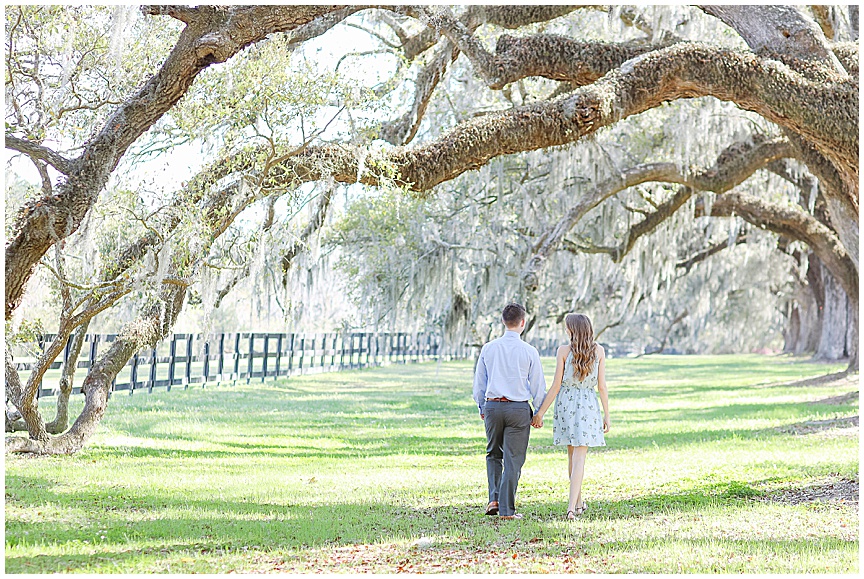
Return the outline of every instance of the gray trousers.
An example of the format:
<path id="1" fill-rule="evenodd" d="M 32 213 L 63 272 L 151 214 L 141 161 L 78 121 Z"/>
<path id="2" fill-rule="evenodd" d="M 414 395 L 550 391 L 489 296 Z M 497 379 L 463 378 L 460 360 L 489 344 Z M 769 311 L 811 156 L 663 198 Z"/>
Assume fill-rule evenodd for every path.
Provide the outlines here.
<path id="1" fill-rule="evenodd" d="M 529 441 L 532 412 L 528 402 L 503 402 L 487 401 L 485 405 L 485 426 L 487 438 L 486 462 L 489 493 L 489 501 L 497 501 L 499 505 L 499 516 L 507 516 L 515 514 L 515 496 Z"/>

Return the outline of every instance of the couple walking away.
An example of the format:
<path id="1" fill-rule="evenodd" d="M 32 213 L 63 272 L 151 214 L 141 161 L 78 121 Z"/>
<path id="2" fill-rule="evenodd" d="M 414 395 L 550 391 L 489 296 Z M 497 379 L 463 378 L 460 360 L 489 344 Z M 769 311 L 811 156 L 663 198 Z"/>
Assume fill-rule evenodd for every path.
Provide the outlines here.
<path id="1" fill-rule="evenodd" d="M 506 330 L 503 336 L 485 344 L 481 350 L 474 376 L 473 395 L 485 424 L 487 440 L 486 460 L 489 495 L 486 515 L 497 515 L 502 519 L 521 519 L 522 515 L 515 512 L 515 496 L 529 441 L 530 427 L 542 428 L 544 415 L 554 401 L 553 444 L 568 447 L 569 500 L 566 517 L 572 520 L 584 512 L 587 506 L 581 495 L 581 489 L 588 447 L 605 446 L 604 433 L 609 431 L 608 395 L 605 380 L 605 351 L 595 340 L 590 319 L 583 314 L 567 314 L 564 322 L 570 342 L 559 347 L 556 356 L 556 368 L 551 389 L 547 392 L 538 350 L 520 339 L 526 320 L 526 311 L 520 304 L 510 303 L 503 310 L 502 317 Z M 602 417 L 595 388 L 599 391 L 603 412 Z M 537 412 L 532 412 L 529 398 Z"/>

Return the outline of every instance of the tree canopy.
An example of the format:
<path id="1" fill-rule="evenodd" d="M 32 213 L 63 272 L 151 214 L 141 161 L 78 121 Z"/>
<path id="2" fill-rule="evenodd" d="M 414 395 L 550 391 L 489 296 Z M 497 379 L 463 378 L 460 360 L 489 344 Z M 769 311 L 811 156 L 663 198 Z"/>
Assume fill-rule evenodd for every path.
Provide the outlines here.
<path id="1" fill-rule="evenodd" d="M 171 6 L 127 7 L 9 6 L 6 12 L 6 149 L 14 155 L 6 170 L 6 335 L 32 328 L 33 312 L 48 312 L 44 326 L 58 335 L 23 383 L 6 346 L 7 397 L 30 436 L 7 438 L 7 451 L 68 454 L 82 447 L 104 414 L 111 381 L 134 354 L 169 335 L 186 306 L 217 317 L 228 295 L 250 283 L 276 300 L 285 316 L 304 322 L 333 313 L 320 287 L 349 294 L 359 308 L 338 323 L 440 329 L 451 340 L 479 343 L 492 331 L 501 302 L 517 298 L 528 305 L 532 332 L 551 332 L 568 310 L 589 311 L 605 340 L 636 343 L 645 350 L 738 351 L 766 344 L 765 334 L 783 334 L 785 349 L 858 362 L 858 7 L 720 6 Z M 85 409 L 69 429 L 60 416 L 47 427 L 35 399 L 43 375 L 71 339 L 79 352 L 84 331 L 109 313 L 121 332 L 84 378 Z M 74 360 L 59 389 L 71 388 Z"/>

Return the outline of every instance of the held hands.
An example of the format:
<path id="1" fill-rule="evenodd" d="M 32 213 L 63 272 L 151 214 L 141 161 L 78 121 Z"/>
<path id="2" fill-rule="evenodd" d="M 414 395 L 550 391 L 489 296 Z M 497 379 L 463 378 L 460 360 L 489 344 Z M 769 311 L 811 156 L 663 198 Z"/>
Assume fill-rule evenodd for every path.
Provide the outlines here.
<path id="1" fill-rule="evenodd" d="M 531 425 L 535 428 L 542 428 L 543 426 L 543 418 L 541 414 L 537 413 L 532 418 Z"/>

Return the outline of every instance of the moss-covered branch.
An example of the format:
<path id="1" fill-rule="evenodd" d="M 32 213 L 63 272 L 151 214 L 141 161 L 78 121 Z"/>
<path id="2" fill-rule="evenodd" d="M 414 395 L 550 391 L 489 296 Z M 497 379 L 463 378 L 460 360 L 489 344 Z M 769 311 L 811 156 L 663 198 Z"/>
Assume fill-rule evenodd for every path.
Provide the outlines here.
<path id="1" fill-rule="evenodd" d="M 225 61 L 246 47 L 276 32 L 290 31 L 344 8 L 340 6 L 292 6 L 199 6 L 193 14 L 187 14 L 189 21 L 160 69 L 140 89 L 113 112 L 100 130 L 85 144 L 79 157 L 70 163 L 75 167 L 68 174 L 68 178 L 57 187 L 54 194 L 31 200 L 19 212 L 15 228 L 6 247 L 5 314 L 7 320 L 20 302 L 25 286 L 40 259 L 56 240 L 65 238 L 75 232 L 95 202 L 107 179 L 129 147 L 134 142 L 182 98 L 200 72 L 212 64 Z"/>
<path id="2" fill-rule="evenodd" d="M 807 244 L 838 281 L 857 309 L 858 297 L 858 277 L 857 268 L 835 232 L 798 207 L 783 205 L 765 200 L 755 196 L 735 191 L 717 196 L 711 207 L 711 216 L 725 217 L 735 215 L 756 226 L 802 242 Z"/>
<path id="3" fill-rule="evenodd" d="M 538 288 L 538 277 L 549 255 L 556 250 L 565 237 L 588 212 L 613 195 L 641 183 L 654 182 L 676 183 L 682 185 L 681 189 L 631 230 L 626 242 L 620 246 L 604 248 L 595 248 L 590 251 L 607 253 L 619 262 L 632 248 L 638 238 L 654 230 L 663 221 L 674 213 L 692 194 L 693 189 L 721 193 L 731 189 L 771 162 L 791 155 L 793 150 L 786 139 L 768 139 L 755 134 L 751 140 L 733 144 L 721 153 L 713 166 L 706 169 L 691 169 L 687 171 L 672 163 L 660 163 L 646 164 L 626 169 L 619 174 L 602 182 L 595 188 L 580 198 L 554 226 L 540 235 L 533 249 L 533 254 L 524 268 L 521 275 L 525 287 L 531 290 Z"/>

